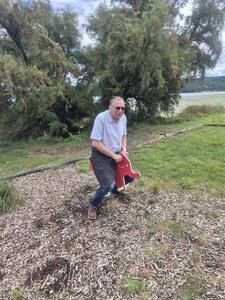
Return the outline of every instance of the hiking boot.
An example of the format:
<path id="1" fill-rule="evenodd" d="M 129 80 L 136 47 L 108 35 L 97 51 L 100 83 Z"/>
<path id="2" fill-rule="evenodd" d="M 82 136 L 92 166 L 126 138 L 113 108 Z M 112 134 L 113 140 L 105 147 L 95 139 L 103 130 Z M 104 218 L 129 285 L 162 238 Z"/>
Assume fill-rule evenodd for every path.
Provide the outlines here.
<path id="1" fill-rule="evenodd" d="M 98 219 L 97 218 L 97 209 L 95 207 L 91 206 L 89 206 L 88 209 L 88 218 L 92 220 Z"/>

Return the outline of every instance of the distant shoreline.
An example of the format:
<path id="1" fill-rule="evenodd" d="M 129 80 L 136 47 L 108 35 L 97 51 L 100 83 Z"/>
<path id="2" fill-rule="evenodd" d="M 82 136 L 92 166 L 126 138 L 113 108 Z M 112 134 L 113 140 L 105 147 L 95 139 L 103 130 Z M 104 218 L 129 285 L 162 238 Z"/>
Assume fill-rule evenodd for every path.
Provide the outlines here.
<path id="1" fill-rule="evenodd" d="M 225 94 L 225 91 L 203 91 L 201 92 L 190 92 L 180 93 L 180 95 L 182 98 L 185 97 L 190 97 L 201 96 L 214 95 Z"/>

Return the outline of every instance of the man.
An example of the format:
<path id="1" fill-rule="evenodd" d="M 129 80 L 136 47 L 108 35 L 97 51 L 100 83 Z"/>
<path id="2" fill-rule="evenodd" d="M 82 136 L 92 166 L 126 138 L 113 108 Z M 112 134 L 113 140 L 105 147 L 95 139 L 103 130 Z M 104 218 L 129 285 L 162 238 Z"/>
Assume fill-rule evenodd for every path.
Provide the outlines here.
<path id="1" fill-rule="evenodd" d="M 124 113 L 125 105 L 123 98 L 116 96 L 110 100 L 110 102 L 108 110 L 98 114 L 95 120 L 93 128 L 90 136 L 92 148 L 91 158 L 90 158 L 95 175 L 100 185 L 91 199 L 89 204 L 88 213 L 88 217 L 93 220 L 97 218 L 97 209 L 104 197 L 108 192 L 112 192 L 115 194 L 125 195 L 127 192 L 118 192 L 114 182 L 115 174 L 115 163 L 122 161 L 121 153 L 128 155 L 126 148 L 127 144 L 127 120 Z M 126 175 L 125 180 L 126 184 L 134 180 Z"/>

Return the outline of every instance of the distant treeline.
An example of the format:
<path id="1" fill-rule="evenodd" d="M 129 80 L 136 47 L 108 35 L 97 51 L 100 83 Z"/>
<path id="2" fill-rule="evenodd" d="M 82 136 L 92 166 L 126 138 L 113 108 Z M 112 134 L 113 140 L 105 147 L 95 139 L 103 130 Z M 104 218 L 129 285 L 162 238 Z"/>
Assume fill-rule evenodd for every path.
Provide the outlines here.
<path id="1" fill-rule="evenodd" d="M 206 77 L 203 79 L 195 79 L 191 81 L 183 88 L 182 92 L 188 93 L 189 92 L 193 92 L 212 91 L 225 91 L 225 76 L 219 76 L 217 77 Z"/>

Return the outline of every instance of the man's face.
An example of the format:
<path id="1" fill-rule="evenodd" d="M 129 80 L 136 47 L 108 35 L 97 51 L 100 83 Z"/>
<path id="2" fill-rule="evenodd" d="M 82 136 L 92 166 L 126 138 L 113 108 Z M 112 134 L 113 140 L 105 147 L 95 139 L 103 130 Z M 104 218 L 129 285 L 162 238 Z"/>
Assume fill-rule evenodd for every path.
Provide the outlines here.
<path id="1" fill-rule="evenodd" d="M 123 114 L 125 109 L 125 105 L 123 100 L 121 99 L 116 99 L 112 102 L 113 103 L 109 105 L 109 109 L 111 116 L 113 120 L 119 120 Z"/>

